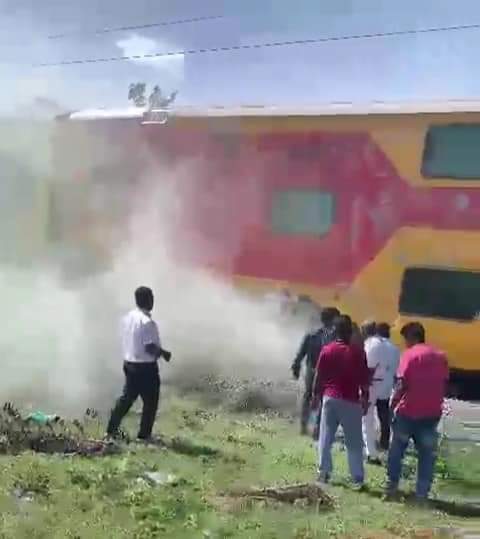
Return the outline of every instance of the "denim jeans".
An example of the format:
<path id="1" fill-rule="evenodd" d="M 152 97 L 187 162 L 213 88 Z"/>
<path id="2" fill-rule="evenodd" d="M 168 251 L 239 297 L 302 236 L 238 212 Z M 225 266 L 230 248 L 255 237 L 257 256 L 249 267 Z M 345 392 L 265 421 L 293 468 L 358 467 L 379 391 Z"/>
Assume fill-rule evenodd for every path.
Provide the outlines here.
<path id="1" fill-rule="evenodd" d="M 439 422 L 439 418 L 431 418 L 413 419 L 398 415 L 394 418 L 392 426 L 393 434 L 388 460 L 388 469 L 389 491 L 397 490 L 401 475 L 403 459 L 410 440 L 413 439 L 417 452 L 418 465 L 417 470 L 416 496 L 420 498 L 427 498 L 429 494 L 433 480 L 437 449 L 438 439 L 437 427 Z"/>
<path id="2" fill-rule="evenodd" d="M 319 471 L 320 475 L 324 480 L 328 480 L 333 470 L 332 454 L 332 448 L 338 428 L 341 424 L 344 434 L 349 466 L 353 482 L 357 484 L 363 484 L 364 480 L 363 446 L 362 427 L 362 410 L 360 404 L 340 399 L 325 397 L 323 401 L 320 425 L 319 448 Z"/>

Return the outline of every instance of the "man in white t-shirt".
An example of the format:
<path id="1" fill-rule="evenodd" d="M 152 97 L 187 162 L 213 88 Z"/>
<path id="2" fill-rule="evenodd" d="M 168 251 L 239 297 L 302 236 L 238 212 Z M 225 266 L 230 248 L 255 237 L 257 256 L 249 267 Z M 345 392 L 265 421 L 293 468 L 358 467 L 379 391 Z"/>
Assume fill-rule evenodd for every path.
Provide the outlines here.
<path id="1" fill-rule="evenodd" d="M 390 420 L 388 404 L 393 388 L 395 375 L 399 360 L 399 350 L 389 339 L 389 325 L 384 323 L 377 324 L 372 323 L 364 326 L 364 330 L 366 339 L 364 344 L 367 362 L 371 375 L 370 396 L 368 412 L 363 419 L 363 433 L 367 456 L 370 463 L 375 464 L 381 464 L 378 453 L 375 418 L 375 411 L 377 408 L 382 432 L 380 445 L 383 449 L 388 446 L 390 435 Z M 387 401 L 387 407 L 381 406 Z"/>
<path id="2" fill-rule="evenodd" d="M 378 323 L 376 326 L 376 332 L 379 338 L 382 339 L 386 349 L 388 359 L 385 366 L 384 379 L 378 390 L 376 406 L 381 429 L 380 444 L 380 448 L 384 451 L 388 451 L 390 444 L 391 421 L 390 400 L 395 385 L 396 375 L 399 366 L 400 358 L 400 349 L 392 343 L 390 339 L 390 325 L 387 323 Z"/>
<path id="3" fill-rule="evenodd" d="M 140 396 L 143 402 L 143 407 L 140 428 L 137 439 L 146 440 L 150 439 L 158 407 L 160 388 L 160 381 L 158 363 L 158 359 L 162 358 L 168 362 L 171 358 L 171 353 L 162 349 L 157 325 L 150 315 L 154 304 L 154 298 L 152 290 L 146 287 L 139 287 L 135 292 L 136 309 L 131 310 L 122 320 L 121 333 L 121 340 L 124 365 L 125 383 L 122 394 L 112 411 L 107 430 L 107 436 L 116 436 L 122 420 L 138 397 Z"/>

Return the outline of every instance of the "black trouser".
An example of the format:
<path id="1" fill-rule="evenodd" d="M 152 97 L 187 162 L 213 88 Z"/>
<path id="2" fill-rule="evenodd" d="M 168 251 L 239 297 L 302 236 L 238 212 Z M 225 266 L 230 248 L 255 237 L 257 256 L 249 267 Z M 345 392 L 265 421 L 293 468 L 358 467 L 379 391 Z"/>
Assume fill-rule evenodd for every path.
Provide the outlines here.
<path id="1" fill-rule="evenodd" d="M 302 403 L 301 418 L 301 424 L 302 432 L 306 433 L 310 414 L 311 410 L 311 405 L 313 390 L 313 386 L 315 374 L 315 370 L 311 366 L 307 365 L 304 382 L 305 386 Z"/>
<path id="2" fill-rule="evenodd" d="M 157 412 L 160 392 L 160 382 L 158 366 L 157 362 L 147 363 L 137 363 L 125 362 L 123 368 L 126 380 L 121 397 L 117 401 L 112 413 L 107 429 L 108 435 L 115 435 L 118 431 L 121 421 L 128 412 L 136 399 L 140 396 L 143 402 L 143 407 L 140 428 L 137 438 L 146 439 L 150 437 Z"/>
<path id="3" fill-rule="evenodd" d="M 376 407 L 381 429 L 380 444 L 381 449 L 388 451 L 390 443 L 390 432 L 391 420 L 390 405 L 389 400 L 378 399 L 376 402 Z"/>

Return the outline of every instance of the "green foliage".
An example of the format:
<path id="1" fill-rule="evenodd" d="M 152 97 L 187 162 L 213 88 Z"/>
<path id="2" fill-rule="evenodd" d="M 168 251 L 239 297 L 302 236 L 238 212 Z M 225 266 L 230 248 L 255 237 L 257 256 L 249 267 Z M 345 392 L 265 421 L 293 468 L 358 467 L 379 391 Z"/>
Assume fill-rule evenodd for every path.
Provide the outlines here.
<path id="1" fill-rule="evenodd" d="M 121 455 L 88 459 L 26 454 L 19 456 L 3 456 L 0 462 L 0 539 L 73 539 L 139 539 L 173 537 L 181 539 L 265 538 L 306 539 L 326 537 L 387 537 L 412 536 L 418 530 L 455 524 L 457 520 L 437 511 L 380 501 L 386 471 L 381 468 L 367 467 L 369 492 L 358 494 L 349 489 L 346 456 L 345 452 L 335 452 L 335 483 L 329 488 L 337 503 L 333 511 L 321 512 L 301 506 L 273 506 L 257 501 L 231 505 L 222 493 L 231 489 L 309 481 L 315 477 L 316 451 L 310 440 L 298 436 L 296 425 L 273 416 L 233 414 L 220 408 L 200 412 L 197 402 L 173 400 L 164 407 L 159 425 L 165 438 L 171 442 L 168 449 L 132 445 Z M 438 467 L 437 491 L 448 491 L 450 496 L 455 496 L 455 484 L 463 492 L 468 483 L 459 481 L 478 481 L 480 474 L 479 454 L 472 449 L 458 451 L 441 443 Z M 159 472 L 175 475 L 177 481 L 157 484 L 144 480 L 145 472 Z M 412 490 L 415 479 L 415 458 L 408 456 L 406 466 L 405 491 Z M 15 491 L 31 494 L 31 499 L 22 501 L 11 494 Z M 126 429 L 131 430 L 138 418 L 132 416 L 126 423 Z M 85 423 L 88 436 L 90 429 L 98 430 L 98 425 Z"/>
<path id="2" fill-rule="evenodd" d="M 135 105 L 139 107 L 144 107 L 147 101 L 146 98 L 146 83 L 140 82 L 136 82 L 138 83 L 133 83 L 129 85 L 128 99 L 134 102 Z"/>
<path id="3" fill-rule="evenodd" d="M 16 473 L 12 477 L 10 482 L 13 489 L 15 489 L 20 495 L 28 493 L 36 494 L 47 497 L 50 493 L 51 483 L 51 476 L 47 465 L 39 462 L 30 461 Z"/>

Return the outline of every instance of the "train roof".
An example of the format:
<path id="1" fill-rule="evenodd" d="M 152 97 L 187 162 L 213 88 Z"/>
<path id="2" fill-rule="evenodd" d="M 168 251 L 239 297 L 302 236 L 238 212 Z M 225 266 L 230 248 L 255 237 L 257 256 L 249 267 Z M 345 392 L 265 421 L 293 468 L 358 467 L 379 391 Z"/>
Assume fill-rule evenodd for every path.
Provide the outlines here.
<path id="1" fill-rule="evenodd" d="M 480 112 L 480 101 L 456 100 L 449 101 L 399 102 L 387 102 L 377 101 L 365 103 L 343 102 L 333 102 L 317 106 L 299 107 L 269 106 L 258 105 L 226 106 L 210 106 L 206 107 L 184 106 L 174 107 L 168 110 L 168 115 L 172 117 L 247 117 L 270 116 L 302 116 L 369 115 L 414 114 L 426 114 L 464 112 Z M 91 120 L 114 119 L 141 119 L 148 110 L 144 107 L 127 107 L 125 108 L 112 108 L 84 109 L 59 116 L 58 118 L 64 120 Z"/>

